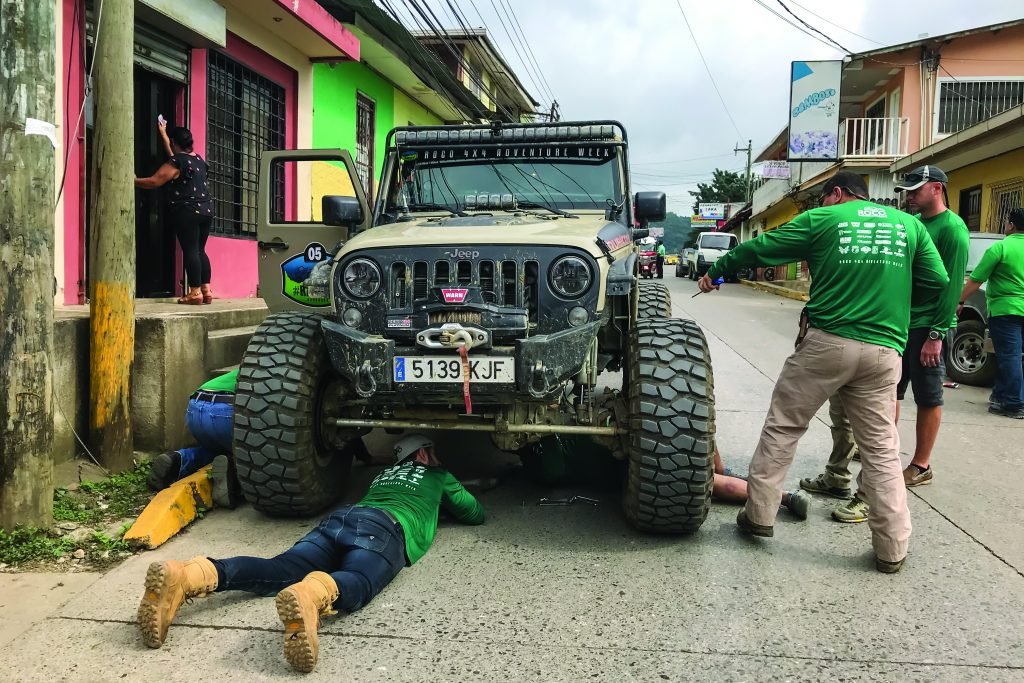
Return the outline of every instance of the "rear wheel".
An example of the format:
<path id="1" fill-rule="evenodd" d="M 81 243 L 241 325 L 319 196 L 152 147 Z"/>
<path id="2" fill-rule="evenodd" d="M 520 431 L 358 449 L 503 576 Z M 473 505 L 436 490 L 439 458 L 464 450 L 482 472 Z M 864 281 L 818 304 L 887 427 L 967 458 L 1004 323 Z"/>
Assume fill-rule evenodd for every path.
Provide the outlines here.
<path id="1" fill-rule="evenodd" d="M 665 284 L 649 282 L 651 283 L 641 283 L 639 291 L 638 318 L 642 319 L 649 318 L 671 318 L 671 295 Z"/>
<path id="2" fill-rule="evenodd" d="M 304 313 L 287 312 L 270 315 L 256 330 L 247 348 L 240 367 L 235 400 L 233 447 L 239 481 L 244 496 L 257 509 L 268 514 L 286 516 L 304 516 L 317 513 L 332 504 L 342 491 L 351 466 L 352 455 L 339 448 L 337 435 L 324 425 L 322 417 L 331 401 L 340 400 L 342 389 L 331 365 L 320 326 L 320 316 Z"/>
<path id="3" fill-rule="evenodd" d="M 709 509 L 713 482 L 713 458 L 715 430 L 713 380 L 709 351 L 702 331 L 694 322 L 676 319 L 639 319 L 630 336 L 626 370 L 629 430 L 627 450 L 628 472 L 623 499 L 624 511 L 628 521 L 639 531 L 661 533 L 689 533 L 697 530 L 705 520 Z"/>
<path id="4" fill-rule="evenodd" d="M 984 343 L 986 326 L 983 322 L 976 320 L 965 320 L 957 326 L 952 336 L 952 340 L 947 349 L 946 360 L 947 374 L 953 381 L 976 386 L 992 386 L 997 370 L 997 363 L 994 354 L 986 352 Z"/>

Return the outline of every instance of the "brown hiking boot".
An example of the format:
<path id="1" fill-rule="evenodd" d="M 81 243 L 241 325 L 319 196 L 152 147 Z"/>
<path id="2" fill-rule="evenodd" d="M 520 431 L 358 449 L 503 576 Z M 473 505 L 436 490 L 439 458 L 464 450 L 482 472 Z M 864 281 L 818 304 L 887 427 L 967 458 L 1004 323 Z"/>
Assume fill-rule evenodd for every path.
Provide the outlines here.
<path id="1" fill-rule="evenodd" d="M 331 607 L 339 595 L 338 587 L 332 577 L 326 573 L 317 571 L 309 574 L 300 582 L 292 585 L 278 593 L 276 597 L 276 605 L 279 617 L 284 625 L 284 656 L 294 669 L 306 673 L 311 672 L 315 666 L 318 658 L 318 629 L 320 616 L 336 613 Z"/>
<path id="2" fill-rule="evenodd" d="M 210 560 L 204 557 L 197 557 L 186 562 L 176 561 L 157 562 L 150 564 L 145 581 L 145 592 L 137 612 L 137 619 L 145 644 L 151 648 L 159 648 L 165 640 L 168 629 L 183 601 L 190 598 L 204 596 L 216 589 L 218 581 L 216 569 Z"/>

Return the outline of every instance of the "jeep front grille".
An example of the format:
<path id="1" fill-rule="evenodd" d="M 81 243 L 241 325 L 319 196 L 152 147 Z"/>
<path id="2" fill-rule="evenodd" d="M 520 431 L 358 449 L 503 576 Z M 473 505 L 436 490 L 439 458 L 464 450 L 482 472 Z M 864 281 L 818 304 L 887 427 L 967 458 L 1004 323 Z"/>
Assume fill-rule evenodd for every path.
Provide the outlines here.
<path id="1" fill-rule="evenodd" d="M 535 322 L 539 305 L 539 263 L 534 260 L 519 262 L 513 260 L 483 261 L 460 260 L 456 261 L 438 260 L 433 262 L 419 261 L 408 264 L 399 261 L 392 264 L 391 290 L 389 294 L 390 307 L 395 308 L 404 307 L 410 296 L 413 303 L 427 300 L 431 287 L 447 285 L 478 286 L 485 302 L 508 307 L 529 308 L 531 322 Z M 411 279 L 405 275 L 411 271 Z"/>

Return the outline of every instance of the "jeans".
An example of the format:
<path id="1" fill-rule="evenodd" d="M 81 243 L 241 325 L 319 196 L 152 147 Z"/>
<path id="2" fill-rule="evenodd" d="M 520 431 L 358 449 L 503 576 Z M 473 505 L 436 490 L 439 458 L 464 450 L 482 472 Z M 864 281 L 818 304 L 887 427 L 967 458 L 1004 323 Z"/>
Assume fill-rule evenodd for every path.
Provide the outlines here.
<path id="1" fill-rule="evenodd" d="M 406 563 L 404 535 L 401 527 L 384 512 L 373 507 L 343 506 L 334 511 L 290 549 L 274 558 L 237 557 L 212 561 L 218 572 L 218 591 L 239 590 L 265 595 L 273 595 L 305 578 L 310 572 L 321 571 L 330 574 L 338 586 L 339 596 L 333 605 L 337 609 L 351 613 L 365 606 L 396 576 Z"/>
<path id="2" fill-rule="evenodd" d="M 1017 410 L 1024 409 L 1024 372 L 1022 372 L 1022 346 L 1024 346 L 1024 316 L 1015 315 L 991 316 L 988 321 L 990 336 L 994 346 L 998 370 L 992 396 L 993 400 L 1007 410 Z"/>
<path id="3" fill-rule="evenodd" d="M 214 402 L 198 398 L 191 398 L 186 413 L 186 424 L 190 432 L 198 442 L 198 446 L 177 450 L 181 457 L 178 479 L 187 476 L 213 461 L 214 457 L 221 454 L 231 454 L 231 449 L 233 422 L 233 401 Z"/>

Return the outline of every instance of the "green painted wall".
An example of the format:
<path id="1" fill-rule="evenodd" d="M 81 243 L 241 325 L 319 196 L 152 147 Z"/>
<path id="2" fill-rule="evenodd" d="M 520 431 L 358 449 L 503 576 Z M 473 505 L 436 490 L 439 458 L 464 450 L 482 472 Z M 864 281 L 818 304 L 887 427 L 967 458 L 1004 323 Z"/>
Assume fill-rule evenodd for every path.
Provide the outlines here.
<path id="1" fill-rule="evenodd" d="M 394 94 L 394 127 L 405 126 L 411 122 L 416 125 L 439 125 L 443 123 L 442 119 L 436 116 L 400 91 L 396 90 Z"/>

